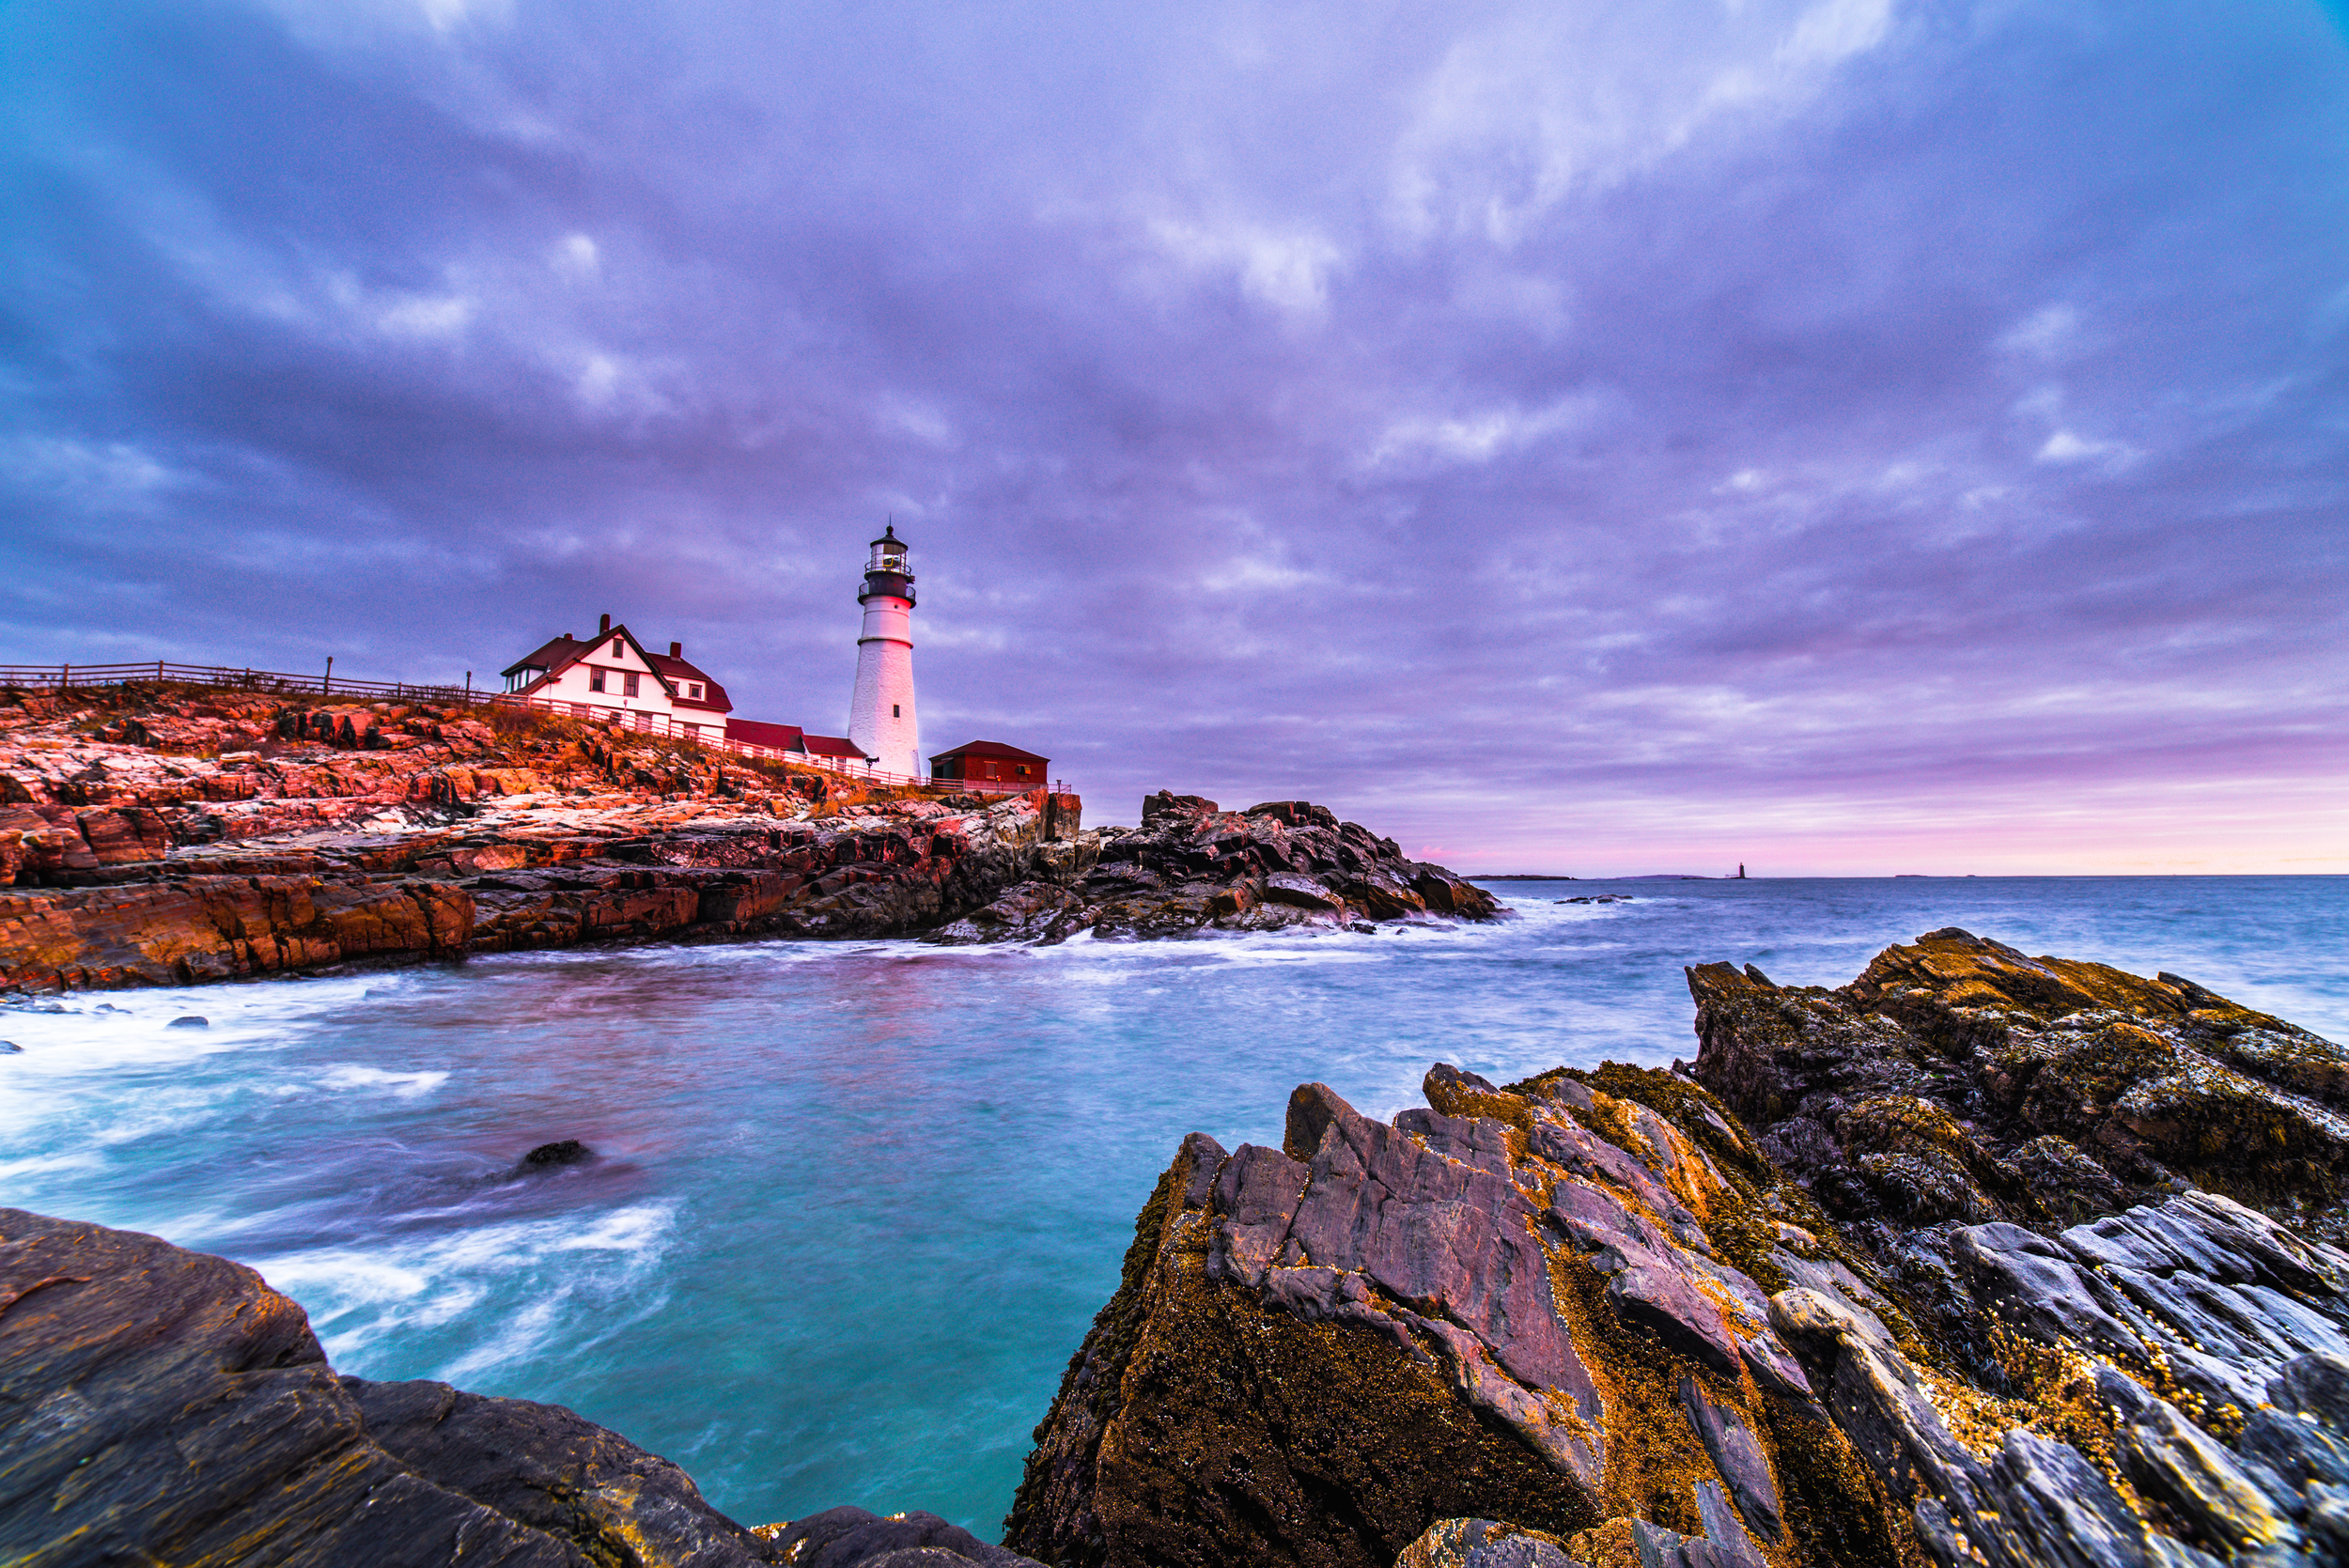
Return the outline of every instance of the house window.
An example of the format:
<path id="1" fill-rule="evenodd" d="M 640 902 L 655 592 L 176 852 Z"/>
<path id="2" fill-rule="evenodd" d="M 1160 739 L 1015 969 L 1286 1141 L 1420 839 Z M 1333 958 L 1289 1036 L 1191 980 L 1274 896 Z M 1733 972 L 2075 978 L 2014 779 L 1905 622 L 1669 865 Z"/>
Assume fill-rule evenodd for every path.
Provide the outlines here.
<path id="1" fill-rule="evenodd" d="M 624 639 L 614 637 L 612 653 L 615 659 L 625 657 L 625 643 Z"/>
<path id="2" fill-rule="evenodd" d="M 606 672 L 600 668 L 591 668 L 589 675 L 589 691 L 596 692 L 602 692 L 606 691 Z"/>
<path id="3" fill-rule="evenodd" d="M 627 697 L 636 697 L 639 693 L 639 675 L 633 672 L 623 675 L 623 695 Z"/>
<path id="4" fill-rule="evenodd" d="M 697 683 L 691 686 L 691 697 L 697 701 L 704 699 L 704 687 Z"/>

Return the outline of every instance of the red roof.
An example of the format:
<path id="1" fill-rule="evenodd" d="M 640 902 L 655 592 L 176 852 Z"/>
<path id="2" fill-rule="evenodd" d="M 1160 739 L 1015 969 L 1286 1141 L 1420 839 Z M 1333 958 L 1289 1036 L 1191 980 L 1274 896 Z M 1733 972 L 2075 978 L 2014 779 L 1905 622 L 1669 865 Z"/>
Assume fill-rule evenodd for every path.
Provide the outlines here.
<path id="1" fill-rule="evenodd" d="M 931 759 L 933 765 L 951 758 L 963 757 L 989 758 L 1047 764 L 1050 759 L 999 742 L 976 740 L 934 755 Z"/>
<path id="2" fill-rule="evenodd" d="M 848 738 L 820 736 L 802 732 L 801 748 L 809 754 L 862 760 L 866 756 L 861 747 Z"/>
<path id="3" fill-rule="evenodd" d="M 723 687 L 695 666 L 682 659 L 645 651 L 645 656 L 653 668 L 662 675 L 676 693 L 676 706 L 703 708 L 719 713 L 729 712 L 732 706 Z M 701 699 L 691 699 L 684 695 L 684 681 L 702 683 L 706 695 Z"/>
<path id="4" fill-rule="evenodd" d="M 558 636 L 500 673 L 502 677 L 510 677 L 525 669 L 551 671 L 567 665 L 591 645 L 566 636 Z"/>
<path id="5" fill-rule="evenodd" d="M 616 637 L 626 640 L 642 657 L 669 693 L 674 706 L 723 714 L 730 711 L 732 706 L 723 687 L 697 667 L 679 657 L 655 654 L 622 626 L 615 626 L 588 641 L 559 635 L 500 673 L 506 678 L 534 668 L 545 673 L 521 690 L 529 693 Z M 701 683 L 705 696 L 697 700 L 685 695 L 685 682 Z"/>
<path id="6" fill-rule="evenodd" d="M 724 731 L 728 739 L 741 743 L 779 750 L 799 750 L 803 730 L 799 726 L 728 718 Z"/>

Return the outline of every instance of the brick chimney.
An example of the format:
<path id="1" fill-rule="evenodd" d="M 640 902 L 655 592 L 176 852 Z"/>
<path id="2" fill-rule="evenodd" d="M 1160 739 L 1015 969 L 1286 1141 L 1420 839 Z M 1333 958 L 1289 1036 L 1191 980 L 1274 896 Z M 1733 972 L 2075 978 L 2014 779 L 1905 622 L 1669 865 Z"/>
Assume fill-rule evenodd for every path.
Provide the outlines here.
<path id="1" fill-rule="evenodd" d="M 611 631 L 612 618 L 608 613 L 601 615 L 599 627 L 599 635 L 607 634 Z"/>
<path id="2" fill-rule="evenodd" d="M 682 660 L 682 649 L 681 643 L 673 641 L 669 648 L 669 658 Z"/>

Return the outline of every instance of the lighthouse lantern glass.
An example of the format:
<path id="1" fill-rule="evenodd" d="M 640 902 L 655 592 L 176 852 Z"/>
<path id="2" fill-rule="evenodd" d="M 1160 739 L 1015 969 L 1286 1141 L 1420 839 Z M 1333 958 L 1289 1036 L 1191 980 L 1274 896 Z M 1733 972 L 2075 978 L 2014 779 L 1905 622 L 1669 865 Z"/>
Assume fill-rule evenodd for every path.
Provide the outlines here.
<path id="1" fill-rule="evenodd" d="M 906 547 L 902 542 L 892 539 L 885 539 L 873 545 L 868 571 L 905 573 L 907 569 L 906 559 Z"/>

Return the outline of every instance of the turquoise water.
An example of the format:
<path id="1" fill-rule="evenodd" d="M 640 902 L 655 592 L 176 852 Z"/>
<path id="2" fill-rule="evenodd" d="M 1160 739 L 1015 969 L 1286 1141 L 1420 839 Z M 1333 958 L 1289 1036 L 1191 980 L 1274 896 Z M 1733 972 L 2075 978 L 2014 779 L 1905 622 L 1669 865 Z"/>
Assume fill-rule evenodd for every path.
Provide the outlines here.
<path id="1" fill-rule="evenodd" d="M 68 999 L 61 1011 L 0 1007 L 0 1203 L 148 1231 L 248 1263 L 303 1303 L 339 1369 L 375 1377 L 427 1377 L 568 1405 L 686 1466 L 720 1508 L 756 1523 L 838 1504 L 937 1510 L 992 1539 L 1062 1369 L 1114 1283 L 1134 1215 L 1184 1132 L 1277 1143 L 1288 1090 L 1317 1078 L 1376 1115 L 1416 1102 L 1419 1077 L 1438 1058 L 1500 1078 L 1612 1058 L 1659 1064 L 1694 1053 L 1683 963 L 1752 960 L 1782 983 L 1842 984 L 1884 944 L 1955 924 L 2026 949 L 2182 974 L 2337 1039 L 2349 1039 L 2349 877 L 1496 883 L 1521 918 L 1501 925 L 1042 949 L 932 950 L 912 942 L 741 945 L 510 956 L 371 976 Z M 517 1181 L 506 1174 L 526 1149 L 568 1136 L 603 1153 L 599 1165 Z M 1565 906 L 1559 897 L 1630 892 L 1628 904 Z M 164 1027 L 188 1013 L 209 1016 L 207 1030 Z"/>

